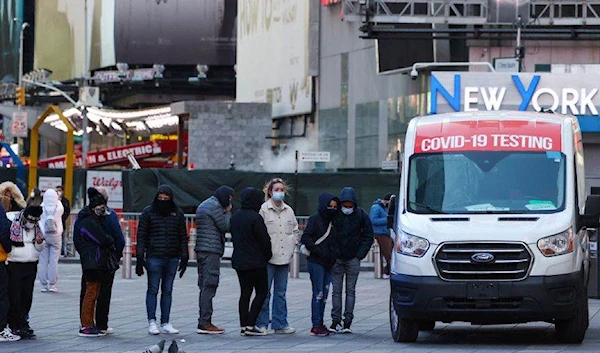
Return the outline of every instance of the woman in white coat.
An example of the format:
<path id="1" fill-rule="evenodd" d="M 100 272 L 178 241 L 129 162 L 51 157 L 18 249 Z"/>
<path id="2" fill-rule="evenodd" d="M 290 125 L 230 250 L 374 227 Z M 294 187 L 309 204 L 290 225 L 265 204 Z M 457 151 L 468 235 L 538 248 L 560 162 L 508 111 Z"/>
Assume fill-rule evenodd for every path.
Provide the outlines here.
<path id="1" fill-rule="evenodd" d="M 61 252 L 63 227 L 61 218 L 63 214 L 64 210 L 63 206 L 58 197 L 57 192 L 53 189 L 49 189 L 44 192 L 42 205 L 43 211 L 39 225 L 44 235 L 45 243 L 44 249 L 40 253 L 38 273 L 38 279 L 41 285 L 41 292 L 58 292 L 56 285 L 58 279 L 58 263 Z"/>

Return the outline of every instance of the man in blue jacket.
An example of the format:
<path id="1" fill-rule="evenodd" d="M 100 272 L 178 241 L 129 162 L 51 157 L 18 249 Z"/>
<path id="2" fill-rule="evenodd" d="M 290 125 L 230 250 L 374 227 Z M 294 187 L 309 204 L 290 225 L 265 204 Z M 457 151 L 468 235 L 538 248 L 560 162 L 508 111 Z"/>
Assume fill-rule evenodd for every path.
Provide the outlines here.
<path id="1" fill-rule="evenodd" d="M 386 264 L 384 268 L 384 278 L 389 278 L 390 272 L 391 253 L 393 246 L 393 240 L 390 234 L 390 230 L 388 227 L 388 207 L 390 202 L 391 194 L 387 193 L 382 199 L 377 199 L 372 206 L 370 212 L 370 219 L 373 226 L 373 230 L 375 238 L 379 246 L 381 253 L 381 257 L 385 258 Z M 375 259 L 375 261 L 381 261 L 381 259 Z"/>
<path id="2" fill-rule="evenodd" d="M 362 208 L 358 207 L 358 203 L 355 191 L 352 187 L 344 187 L 340 194 L 341 209 L 342 213 L 336 223 L 336 243 L 338 247 L 336 261 L 332 269 L 332 323 L 329 329 L 331 332 L 346 333 L 352 333 L 351 326 L 355 301 L 355 290 L 360 270 L 360 260 L 364 259 L 370 250 L 373 240 L 373 228 L 368 215 Z M 342 290 L 345 276 L 346 282 L 346 292 L 344 318 L 342 328 Z"/>

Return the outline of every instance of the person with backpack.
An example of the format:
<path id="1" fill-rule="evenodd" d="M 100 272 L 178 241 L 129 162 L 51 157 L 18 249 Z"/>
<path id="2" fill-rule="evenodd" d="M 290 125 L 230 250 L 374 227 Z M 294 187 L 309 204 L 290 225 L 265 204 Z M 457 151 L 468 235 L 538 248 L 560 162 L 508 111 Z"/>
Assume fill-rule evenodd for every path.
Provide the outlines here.
<path id="1" fill-rule="evenodd" d="M 43 201 L 41 205 L 43 210 L 40 222 L 40 227 L 46 241 L 43 249 L 40 254 L 38 269 L 38 279 L 41 285 L 41 292 L 58 292 L 56 285 L 58 280 L 58 262 L 60 257 L 62 244 L 62 233 L 63 231 L 61 218 L 63 214 L 64 210 L 57 193 L 54 189 L 49 189 L 43 193 Z"/>

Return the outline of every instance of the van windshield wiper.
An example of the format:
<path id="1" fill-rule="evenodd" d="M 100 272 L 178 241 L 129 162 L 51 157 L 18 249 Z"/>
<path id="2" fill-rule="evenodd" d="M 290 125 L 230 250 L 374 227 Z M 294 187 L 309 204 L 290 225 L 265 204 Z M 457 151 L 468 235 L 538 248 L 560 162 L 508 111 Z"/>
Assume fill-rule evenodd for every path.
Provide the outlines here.
<path id="1" fill-rule="evenodd" d="M 415 206 L 420 207 L 437 214 L 445 214 L 447 213 L 437 209 L 436 209 L 426 204 L 416 202 L 412 201 L 408 201 L 408 203 Z"/>

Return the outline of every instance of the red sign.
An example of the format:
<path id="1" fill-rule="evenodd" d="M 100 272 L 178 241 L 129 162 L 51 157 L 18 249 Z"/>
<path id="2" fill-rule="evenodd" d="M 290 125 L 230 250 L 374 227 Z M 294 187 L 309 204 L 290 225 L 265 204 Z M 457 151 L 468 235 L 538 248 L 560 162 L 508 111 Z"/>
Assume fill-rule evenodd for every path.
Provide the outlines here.
<path id="1" fill-rule="evenodd" d="M 131 154 L 137 159 L 141 159 L 154 156 L 167 155 L 175 153 L 177 149 L 177 140 L 164 140 L 162 141 L 151 141 L 123 146 L 115 148 L 92 152 L 88 153 L 87 161 L 90 168 L 121 163 L 129 161 L 127 155 Z M 44 168 L 64 169 L 66 166 L 66 156 L 64 155 L 38 161 L 38 166 Z M 76 166 L 80 167 L 82 163 L 82 158 L 81 154 L 76 154 Z"/>
<path id="2" fill-rule="evenodd" d="M 509 120 L 488 120 L 478 121 L 457 121 L 429 123 L 417 127 L 415 143 L 415 153 L 428 153 L 466 151 L 561 151 L 561 127 L 560 123 L 533 121 Z"/>
<path id="3" fill-rule="evenodd" d="M 343 1 L 341 0 L 321 0 L 321 5 L 324 6 L 328 6 L 336 3 L 340 3 Z"/>

